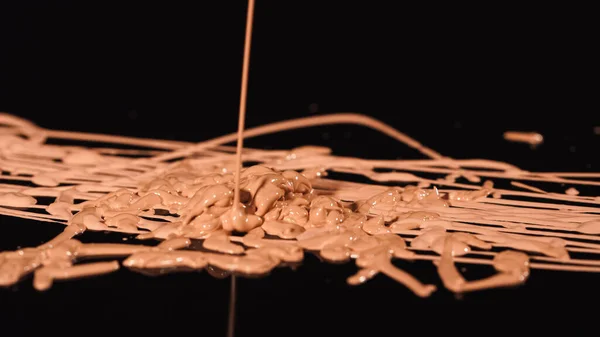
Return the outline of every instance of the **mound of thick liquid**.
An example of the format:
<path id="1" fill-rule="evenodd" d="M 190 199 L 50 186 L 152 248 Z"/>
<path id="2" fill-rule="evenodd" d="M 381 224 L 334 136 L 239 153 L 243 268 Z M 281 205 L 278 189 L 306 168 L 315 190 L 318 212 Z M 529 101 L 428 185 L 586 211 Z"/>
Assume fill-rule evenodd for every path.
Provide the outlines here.
<path id="1" fill-rule="evenodd" d="M 441 281 L 446 288 L 457 293 L 523 283 L 534 268 L 574 271 L 600 271 L 600 262 L 595 258 L 600 251 L 600 222 L 598 197 L 551 193 L 519 181 L 598 186 L 599 174 L 565 173 L 530 173 L 508 164 L 482 160 L 455 160 L 441 156 L 389 127 L 361 115 L 333 115 L 324 121 L 362 124 L 380 130 L 432 157 L 424 160 L 370 160 L 334 156 L 328 148 L 304 147 L 288 151 L 245 149 L 244 160 L 259 163 L 244 169 L 240 177 L 240 204 L 234 205 L 234 155 L 231 148 L 220 146 L 232 136 L 193 145 L 183 143 L 45 130 L 9 115 L 0 115 L 0 165 L 3 171 L 0 187 L 0 214 L 65 224 L 65 230 L 52 240 L 38 247 L 0 253 L 0 285 L 9 286 L 33 272 L 35 288 L 42 290 L 50 287 L 53 281 L 112 272 L 123 265 L 135 271 L 155 271 L 196 270 L 212 267 L 239 274 L 266 274 L 276 267 L 301 262 L 307 250 L 318 254 L 325 260 L 335 262 L 354 261 L 358 269 L 356 275 L 349 275 L 348 284 L 360 284 L 380 273 L 393 278 L 420 296 L 428 296 L 436 289 L 435 285 L 424 284 L 392 263 L 393 259 L 432 261 L 436 265 Z M 87 230 L 136 234 L 139 240 L 161 240 L 159 245 L 82 243 L 73 238 Z M 127 144 L 152 149 L 128 150 L 112 148 L 52 145 L 47 141 L 53 138 Z M 455 267 L 457 263 L 490 265 L 497 271 L 493 276 L 468 282 Z M 366 177 L 374 183 L 366 184 L 326 178 L 328 171 Z M 256 135 L 294 127 L 294 120 L 247 131 Z M 491 179 L 511 181 L 518 190 L 497 189 Z M 295 121 L 296 126 L 318 125 L 319 119 Z M 589 259 L 572 259 L 569 252 L 588 253 Z M 79 263 L 82 258 L 95 258 L 103 261 Z M 381 186 L 374 182 L 394 182 L 396 186 Z"/>

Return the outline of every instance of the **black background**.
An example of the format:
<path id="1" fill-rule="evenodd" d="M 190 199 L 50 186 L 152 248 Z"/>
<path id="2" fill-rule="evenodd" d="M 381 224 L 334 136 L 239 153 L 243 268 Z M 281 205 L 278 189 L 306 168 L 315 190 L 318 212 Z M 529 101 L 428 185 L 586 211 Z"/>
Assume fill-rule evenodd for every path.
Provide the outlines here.
<path id="1" fill-rule="evenodd" d="M 247 127 L 274 121 L 330 112 L 360 112 L 378 118 L 446 155 L 457 158 L 485 158 L 508 161 L 530 170 L 597 171 L 598 117 L 595 25 L 584 8 L 506 6 L 500 4 L 484 6 L 428 5 L 418 8 L 390 2 L 282 1 L 259 1 L 256 8 L 250 75 Z M 0 110 L 28 118 L 42 127 L 192 141 L 201 141 L 236 130 L 246 5 L 244 1 L 208 1 L 191 4 L 164 3 L 154 6 L 144 2 L 14 1 L 0 5 Z M 382 276 L 359 288 L 343 284 L 355 267 L 321 264 L 311 255 L 298 271 L 279 270 L 263 280 L 240 280 L 237 336 L 327 334 L 340 329 L 345 333 L 401 334 L 411 329 L 426 332 L 442 328 L 464 330 L 470 317 L 490 329 L 518 330 L 515 324 L 539 331 L 544 326 L 570 325 L 585 330 L 591 323 L 583 308 L 600 300 L 595 289 L 600 279 L 597 275 L 534 271 L 527 285 L 517 289 L 485 291 L 458 299 L 444 290 L 423 301 Z M 70 283 L 59 283 L 47 293 L 36 293 L 28 281 L 0 292 L 1 323 L 33 327 L 44 316 L 101 328 L 123 325 L 148 329 L 182 326 L 195 334 L 224 335 L 229 282 L 200 274 L 147 277 L 120 270 L 117 274 Z M 336 126 L 268 136 L 248 141 L 246 145 L 283 148 L 309 143 L 331 146 L 338 154 L 385 158 L 417 158 L 419 154 L 361 127 Z M 1 217 L 1 225 L 18 224 L 2 234 L 0 250 L 15 249 L 17 245 L 34 245 L 49 238 L 61 228 Z M 546 142 L 536 150 L 501 139 L 505 130 L 539 131 Z M 405 266 L 439 285 L 431 264 L 414 264 Z M 102 234 L 85 234 L 82 240 L 106 240 Z"/>

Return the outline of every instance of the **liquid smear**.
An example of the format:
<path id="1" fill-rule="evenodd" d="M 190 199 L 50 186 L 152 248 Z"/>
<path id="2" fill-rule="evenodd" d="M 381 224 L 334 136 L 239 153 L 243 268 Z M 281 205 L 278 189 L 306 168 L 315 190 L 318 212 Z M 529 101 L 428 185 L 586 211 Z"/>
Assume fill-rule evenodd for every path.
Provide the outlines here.
<path id="1" fill-rule="evenodd" d="M 367 116 L 352 114 L 336 114 L 284 121 L 246 130 L 245 138 L 317 125 L 354 124 L 375 129 L 419 151 L 427 158 L 420 160 L 372 160 L 335 156 L 328 148 L 307 146 L 284 151 L 244 148 L 243 161 L 260 163 L 241 170 L 239 204 L 235 204 L 235 148 L 222 145 L 236 140 L 236 133 L 195 144 L 42 129 L 28 121 L 0 113 L 0 215 L 64 224 L 64 231 L 41 246 L 0 253 L 0 286 L 11 286 L 32 272 L 34 288 L 45 291 L 55 281 L 109 273 L 123 266 L 134 271 L 155 271 L 198 270 L 215 267 L 237 275 L 267 274 L 275 268 L 301 262 L 306 252 L 313 252 L 330 262 L 352 261 L 357 267 L 356 275 L 348 275 L 348 284 L 360 284 L 382 273 L 425 298 L 440 286 L 425 283 L 391 263 L 395 259 L 434 263 L 444 287 L 456 294 L 525 283 L 532 268 L 578 272 L 600 272 L 600 198 L 569 192 L 563 194 L 546 192 L 553 183 L 557 189 L 599 186 L 600 173 L 533 173 L 506 163 L 484 160 L 457 160 L 442 156 L 393 128 Z M 161 240 L 159 245 L 82 243 L 75 238 L 87 230 L 135 234 L 138 240 Z M 456 264 L 482 264 L 494 269 L 493 276 L 477 280 L 465 280 Z M 330 171 L 368 177 L 372 185 L 326 178 Z M 52 145 L 48 140 L 99 142 L 97 147 Z M 495 188 L 491 180 L 508 182 L 514 189 Z M 191 242 L 200 241 L 202 250 L 191 249 Z M 139 150 L 118 149 L 122 145 L 138 146 Z M 587 258 L 571 258 L 571 252 L 580 253 Z M 84 258 L 95 258 L 94 262 L 78 263 Z M 378 185 L 379 182 L 395 183 L 394 187 Z M 543 182 L 545 190 L 534 186 Z"/>
<path id="2" fill-rule="evenodd" d="M 504 139 L 511 142 L 517 142 L 526 143 L 534 147 L 542 144 L 544 139 L 542 135 L 538 133 L 534 132 L 524 132 L 512 131 L 508 131 L 504 133 Z"/>

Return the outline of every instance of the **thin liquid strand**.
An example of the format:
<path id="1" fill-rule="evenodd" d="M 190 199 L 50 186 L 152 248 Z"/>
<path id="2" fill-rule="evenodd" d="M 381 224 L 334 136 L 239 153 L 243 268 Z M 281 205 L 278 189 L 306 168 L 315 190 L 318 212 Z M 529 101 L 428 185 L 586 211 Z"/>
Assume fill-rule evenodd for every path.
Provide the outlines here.
<path id="1" fill-rule="evenodd" d="M 241 85 L 240 101 L 238 121 L 238 128 L 236 154 L 235 181 L 234 194 L 233 209 L 238 208 L 240 201 L 240 181 L 242 166 L 242 158 L 245 120 L 247 101 L 248 79 L 252 32 L 255 0 L 248 0 L 246 31 L 244 49 L 243 65 Z M 236 305 L 236 277 L 233 273 L 231 276 L 229 311 L 227 333 L 227 337 L 234 337 L 235 333 Z"/>

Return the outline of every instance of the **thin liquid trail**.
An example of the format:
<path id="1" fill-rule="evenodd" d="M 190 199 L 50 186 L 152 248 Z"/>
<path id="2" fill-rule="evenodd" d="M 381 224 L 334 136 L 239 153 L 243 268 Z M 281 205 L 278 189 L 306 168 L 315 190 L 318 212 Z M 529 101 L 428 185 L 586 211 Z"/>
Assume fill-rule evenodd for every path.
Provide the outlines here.
<path id="1" fill-rule="evenodd" d="M 252 30 L 254 7 L 254 0 L 249 0 L 248 3 L 245 40 L 242 75 L 238 124 L 236 155 L 236 168 L 233 209 L 239 207 L 240 197 L 240 180 L 242 164 L 243 137 L 245 121 L 247 96 L 248 76 Z M 232 273 L 231 278 L 228 328 L 227 337 L 234 337 L 235 331 L 236 288 L 236 276 Z"/>
<path id="2" fill-rule="evenodd" d="M 234 206 L 238 205 L 240 197 L 239 189 L 240 177 L 242 163 L 241 158 L 243 146 L 243 137 L 245 121 L 247 96 L 248 78 L 248 72 L 250 57 L 250 53 L 252 29 L 254 6 L 254 0 L 249 0 L 248 6 L 247 19 L 244 53 L 240 100 L 238 124 L 237 144 L 236 153 L 236 164 Z"/>
<path id="3" fill-rule="evenodd" d="M 236 277 L 233 273 L 231 276 L 230 291 L 229 311 L 228 320 L 228 324 L 227 337 L 234 337 L 235 333 L 235 322 L 236 314 L 235 316 L 236 296 L 237 289 L 236 284 Z"/>

